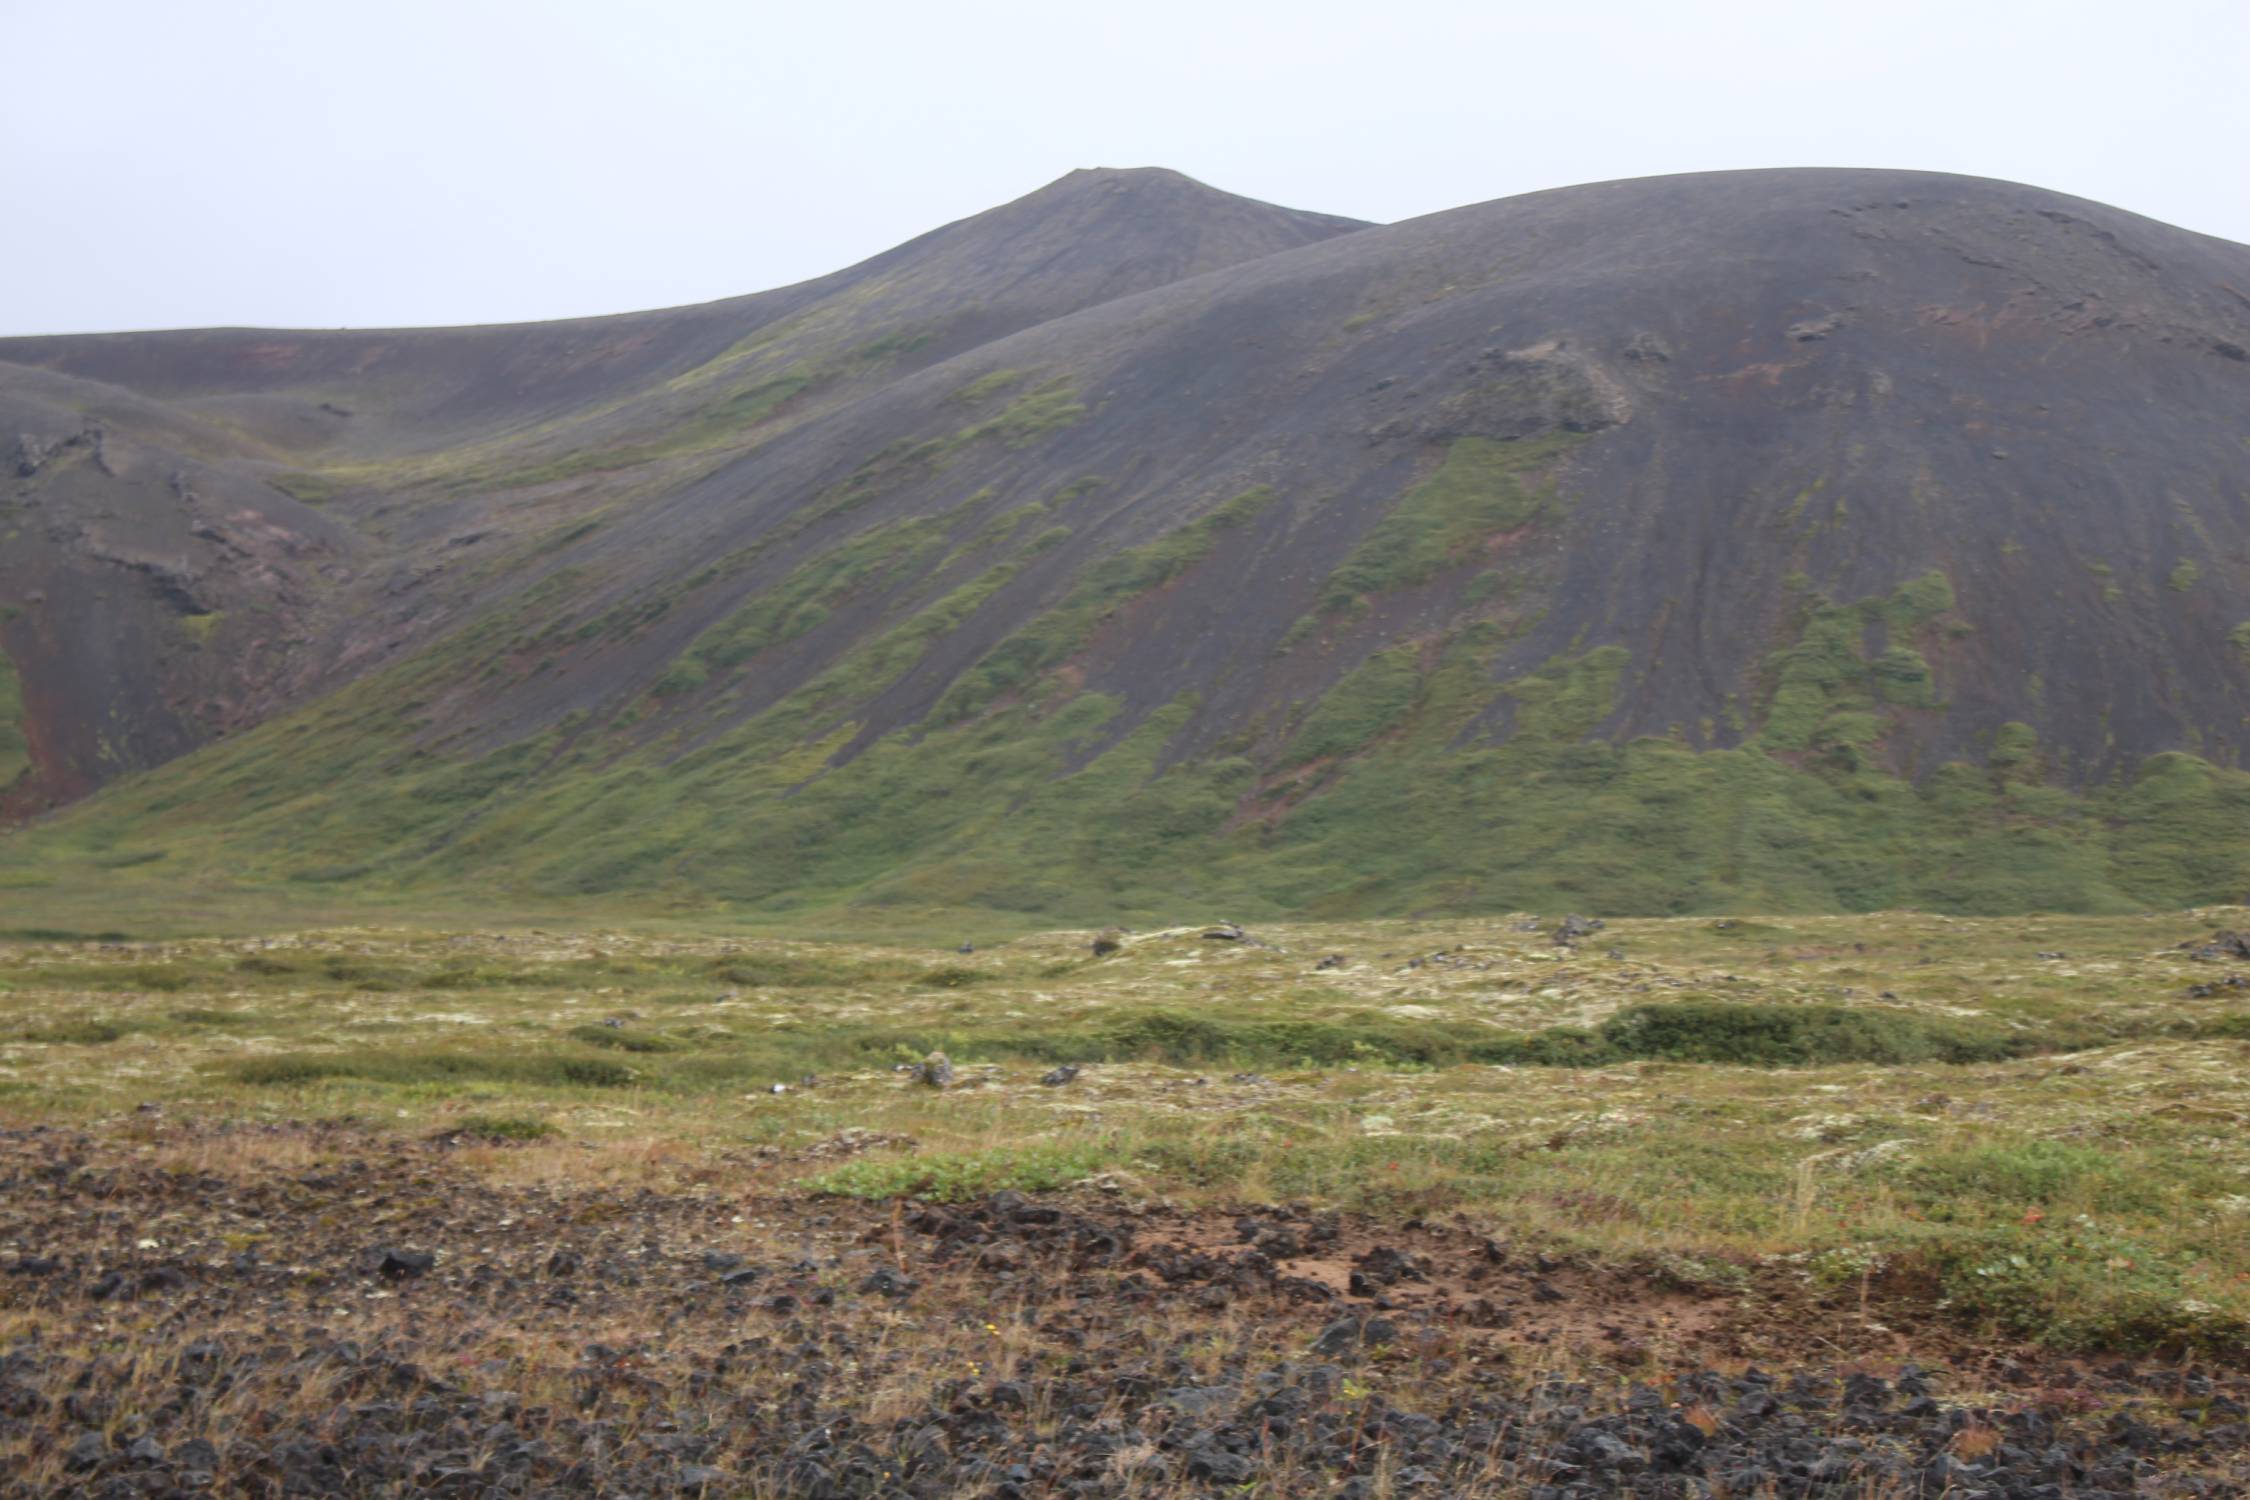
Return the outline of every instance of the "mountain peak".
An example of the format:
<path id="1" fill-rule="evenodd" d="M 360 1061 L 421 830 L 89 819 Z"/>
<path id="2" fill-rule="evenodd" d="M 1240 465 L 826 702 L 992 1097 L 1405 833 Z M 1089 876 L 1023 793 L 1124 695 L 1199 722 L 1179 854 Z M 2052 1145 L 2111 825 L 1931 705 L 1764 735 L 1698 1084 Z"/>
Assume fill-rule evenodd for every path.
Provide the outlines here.
<path id="1" fill-rule="evenodd" d="M 970 278 L 995 290 L 1030 273 L 1090 278 L 1091 301 L 1121 295 L 1368 227 L 1364 221 L 1292 209 L 1216 189 L 1173 169 L 1092 167 L 1075 169 L 1024 196 L 924 235 L 884 257 L 929 262 L 965 255 L 975 262 Z"/>
<path id="2" fill-rule="evenodd" d="M 1072 169 L 1049 187 L 1075 182 L 1160 182 L 1191 185 L 1209 191 L 1216 191 L 1176 170 L 1157 166 L 1126 168 L 1097 166 Z"/>
<path id="3" fill-rule="evenodd" d="M 1215 188 L 1178 170 L 1153 166 L 1124 168 L 1099 166 L 1075 168 L 1018 201 L 1029 201 L 1124 193 L 1171 195 L 1182 202 L 1200 198 L 1211 203 L 1256 204 L 1260 202 Z"/>

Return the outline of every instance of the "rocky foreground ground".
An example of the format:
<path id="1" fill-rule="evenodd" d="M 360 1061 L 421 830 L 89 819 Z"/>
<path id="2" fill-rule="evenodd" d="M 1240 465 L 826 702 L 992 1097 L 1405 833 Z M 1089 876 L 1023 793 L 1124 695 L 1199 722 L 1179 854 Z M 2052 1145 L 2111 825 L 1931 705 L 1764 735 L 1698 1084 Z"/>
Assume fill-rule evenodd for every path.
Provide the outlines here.
<path id="1" fill-rule="evenodd" d="M 2250 1494 L 2250 1381 L 2241 1369 L 2182 1360 L 2063 1360 L 1966 1336 L 1902 1286 L 1868 1284 L 1814 1296 L 1798 1281 L 1687 1288 L 1488 1238 L 1464 1219 L 1388 1221 L 1295 1208 L 1191 1210 L 1093 1184 L 1053 1197 L 999 1194 L 953 1204 L 744 1195 L 723 1155 L 653 1188 L 611 1170 L 574 1174 L 552 1148 L 369 1134 L 350 1126 L 174 1124 L 155 1111 L 109 1125 L 0 1133 L 0 1495 L 1170 1496 L 1853 1497 L 2211 1497 Z"/>

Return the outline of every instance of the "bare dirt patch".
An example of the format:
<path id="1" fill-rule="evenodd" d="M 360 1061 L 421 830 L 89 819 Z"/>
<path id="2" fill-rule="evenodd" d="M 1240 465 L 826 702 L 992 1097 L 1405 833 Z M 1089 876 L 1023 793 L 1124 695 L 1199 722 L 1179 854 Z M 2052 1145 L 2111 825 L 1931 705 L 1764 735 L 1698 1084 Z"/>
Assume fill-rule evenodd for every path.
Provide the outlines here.
<path id="1" fill-rule="evenodd" d="M 686 1493 L 833 1496 L 1284 1494 L 1958 1496 L 2238 1494 L 2245 1477 L 2241 1371 L 2122 1362 L 2065 1363 L 1947 1335 L 1881 1299 L 1828 1306 L 1789 1285 L 1711 1288 L 1559 1260 L 1457 1222 L 1385 1221 L 1294 1207 L 1196 1211 L 1095 1190 L 947 1205 L 770 1196 L 750 1159 L 652 1148 L 649 1171 L 557 1172 L 554 1146 L 397 1139 L 342 1126 L 212 1128 L 145 1118 L 93 1131 L 36 1128 L 0 1135 L 0 1490 L 13 1495 Z"/>

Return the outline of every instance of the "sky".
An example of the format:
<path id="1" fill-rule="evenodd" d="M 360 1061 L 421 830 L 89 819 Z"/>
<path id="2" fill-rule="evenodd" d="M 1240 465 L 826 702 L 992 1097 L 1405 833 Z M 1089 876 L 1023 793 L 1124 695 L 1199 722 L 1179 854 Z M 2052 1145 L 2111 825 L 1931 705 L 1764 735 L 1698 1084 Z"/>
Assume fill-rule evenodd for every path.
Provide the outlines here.
<path id="1" fill-rule="evenodd" d="M 690 303 L 805 280 L 1036 188 L 1075 167 L 1171 166 L 1229 192 L 1382 222 L 1579 181 L 1763 165 L 1941 169 L 2029 182 L 2250 243 L 2250 0 L 1851 0 L 1661 0 L 1136 1 L 1132 4 L 758 0 L 388 0 L 382 4 L 293 0 L 0 0 L 0 334 L 215 325 L 358 327 L 528 320 Z"/>

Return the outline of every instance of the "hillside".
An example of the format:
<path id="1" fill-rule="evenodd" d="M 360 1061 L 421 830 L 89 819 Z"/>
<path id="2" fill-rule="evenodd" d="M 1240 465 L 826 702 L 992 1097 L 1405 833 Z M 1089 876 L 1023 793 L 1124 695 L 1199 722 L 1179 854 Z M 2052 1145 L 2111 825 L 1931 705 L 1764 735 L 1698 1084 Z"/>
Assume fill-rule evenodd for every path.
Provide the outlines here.
<path id="1" fill-rule="evenodd" d="M 1220 903 L 1235 911 L 1397 912 L 1572 904 L 1643 913 L 1738 908 L 2108 909 L 2238 898 L 2250 885 L 2250 356 L 2250 250 L 2025 186 L 1918 173 L 1804 170 L 1647 179 L 1545 192 L 1377 228 L 1243 202 L 1166 173 L 1083 173 L 823 281 L 703 308 L 537 327 L 380 334 L 197 333 L 0 341 L 0 398 L 49 457 L 13 482 L 6 525 L 50 540 L 0 566 L 1 640 L 23 681 L 21 811 L 160 765 L 0 844 L 0 878 L 25 891 L 88 879 L 373 892 L 478 890 L 795 910 L 853 905 L 1107 919 Z M 265 548 L 202 536 L 197 516 L 219 513 Z"/>
<path id="2" fill-rule="evenodd" d="M 32 704 L 32 773 L 10 789 L 11 768 L 0 759 L 1 805 L 19 813 L 69 800 L 121 773 L 147 768 L 325 689 L 478 611 L 511 585 L 508 545 L 667 486 L 897 376 L 1086 305 L 1361 227 L 1221 194 L 1171 172 L 1076 172 L 1045 189 L 812 283 L 700 307 L 525 326 L 364 332 L 213 330 L 0 341 L 0 519 L 12 541 L 0 558 L 0 607 L 26 623 L 1 638 Z"/>

